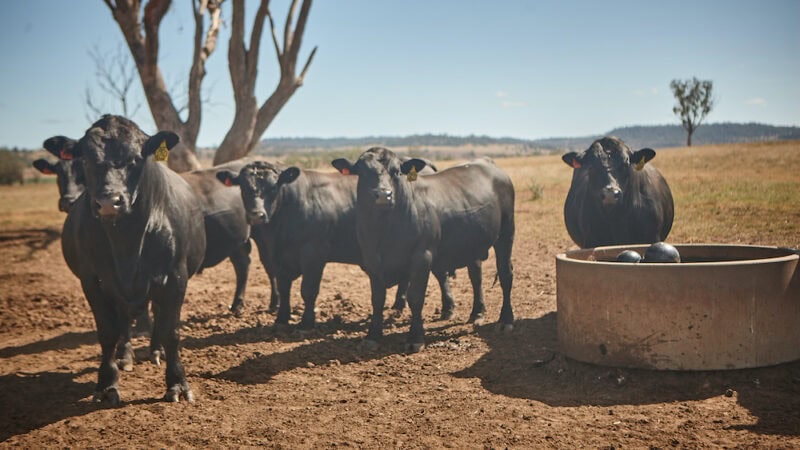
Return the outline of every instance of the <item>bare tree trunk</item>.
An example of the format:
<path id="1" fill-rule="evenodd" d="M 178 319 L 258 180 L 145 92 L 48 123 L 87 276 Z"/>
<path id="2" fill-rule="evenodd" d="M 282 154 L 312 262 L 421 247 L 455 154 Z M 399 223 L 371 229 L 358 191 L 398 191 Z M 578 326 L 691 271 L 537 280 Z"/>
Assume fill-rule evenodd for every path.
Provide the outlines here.
<path id="1" fill-rule="evenodd" d="M 299 0 L 293 0 L 284 28 L 283 47 L 278 42 L 275 25 L 269 10 L 269 0 L 262 0 L 255 17 L 250 37 L 249 49 L 244 46 L 244 0 L 234 0 L 234 8 L 232 24 L 232 33 L 229 48 L 229 68 L 235 93 L 236 111 L 233 123 L 216 153 L 214 160 L 215 165 L 245 156 L 255 148 L 264 132 L 293 94 L 301 85 L 316 51 L 316 46 L 311 52 L 299 76 L 295 75 L 298 56 L 312 0 L 303 0 L 294 30 L 292 27 Z M 280 82 L 273 93 L 259 108 L 254 94 L 257 72 L 260 43 L 264 24 L 267 18 L 269 19 L 273 42 L 281 72 Z"/>
<path id="2" fill-rule="evenodd" d="M 236 106 L 236 110 L 232 125 L 216 153 L 213 162 L 217 164 L 244 156 L 253 150 L 266 129 L 302 82 L 316 51 L 312 50 L 299 76 L 295 75 L 296 64 L 312 0 L 303 0 L 296 22 L 294 17 L 301 0 L 293 0 L 284 26 L 283 47 L 279 45 L 274 23 L 269 8 L 269 0 L 261 0 L 253 24 L 249 39 L 249 48 L 245 47 L 244 0 L 233 0 L 232 26 L 228 58 Z M 171 5 L 171 0 L 148 0 L 142 9 L 142 0 L 103 0 L 111 11 L 123 34 L 137 68 L 149 107 L 157 128 L 177 132 L 189 155 L 169 159 L 170 167 L 179 172 L 200 167 L 194 154 L 202 116 L 201 86 L 205 73 L 205 62 L 215 49 L 221 21 L 221 5 L 224 0 L 192 0 L 195 21 L 194 50 L 188 85 L 188 100 L 186 120 L 181 119 L 181 108 L 176 107 L 166 85 L 158 63 L 159 29 L 161 21 Z M 264 24 L 269 19 L 273 42 L 281 72 L 280 80 L 274 93 L 259 108 L 255 93 L 259 51 Z M 204 16 L 208 13 L 210 19 L 209 27 L 205 32 Z"/>
<path id="3" fill-rule="evenodd" d="M 205 74 L 205 62 L 215 48 L 220 22 L 220 14 L 219 3 L 224 0 L 192 0 L 195 13 L 196 28 L 194 58 L 189 78 L 188 95 L 189 100 L 187 121 L 182 120 L 178 109 L 173 102 L 158 64 L 159 28 L 161 21 L 171 5 L 171 0 L 148 0 L 140 18 L 141 0 L 103 0 L 111 11 L 123 34 L 137 68 L 148 104 L 155 123 L 159 129 L 172 131 L 178 134 L 185 147 L 181 152 L 189 152 L 179 157 L 170 158 L 168 164 L 172 169 L 180 172 L 201 167 L 194 153 L 201 120 L 201 112 L 202 106 L 199 100 L 202 80 Z M 204 42 L 203 37 L 203 17 L 206 12 L 211 16 L 211 22 Z"/>

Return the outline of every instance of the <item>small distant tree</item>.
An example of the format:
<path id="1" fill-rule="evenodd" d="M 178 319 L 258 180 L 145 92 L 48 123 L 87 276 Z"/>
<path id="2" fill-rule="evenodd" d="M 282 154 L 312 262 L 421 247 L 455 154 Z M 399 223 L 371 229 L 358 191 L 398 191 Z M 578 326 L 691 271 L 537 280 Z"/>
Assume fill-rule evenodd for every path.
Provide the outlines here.
<path id="1" fill-rule="evenodd" d="M 673 108 L 673 112 L 680 118 L 683 127 L 687 132 L 687 146 L 691 146 L 692 139 L 692 135 L 715 105 L 712 96 L 713 81 L 709 80 L 698 80 L 695 76 L 692 79 L 682 80 L 675 79 L 671 81 L 670 86 L 678 103 Z"/>
<path id="2" fill-rule="evenodd" d="M 14 152 L 7 149 L 0 149 L 0 185 L 10 185 L 16 183 L 23 184 L 23 177 L 24 161 Z"/>

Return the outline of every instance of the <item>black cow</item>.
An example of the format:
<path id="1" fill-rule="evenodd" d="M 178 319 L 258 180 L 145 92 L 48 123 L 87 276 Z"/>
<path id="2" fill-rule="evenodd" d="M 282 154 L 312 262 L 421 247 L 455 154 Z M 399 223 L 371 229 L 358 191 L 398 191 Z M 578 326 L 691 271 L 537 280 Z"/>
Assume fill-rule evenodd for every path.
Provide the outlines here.
<path id="1" fill-rule="evenodd" d="M 564 205 L 564 214 L 567 231 L 575 243 L 583 248 L 611 245 L 640 244 L 652 243 L 665 240 L 670 231 L 674 215 L 673 198 L 667 182 L 656 168 L 646 163 L 655 157 L 656 152 L 648 147 L 634 152 L 621 140 L 615 137 L 606 137 L 596 141 L 586 150 L 580 153 L 572 152 L 562 155 L 563 162 L 574 168 L 571 185 Z"/>
<path id="2" fill-rule="evenodd" d="M 357 237 L 363 257 L 363 265 L 370 278 L 373 311 L 367 342 L 377 341 L 382 335 L 382 312 L 387 287 L 405 281 L 409 281 L 408 298 L 412 319 L 408 339 L 408 351 L 419 351 L 424 345 L 422 313 L 429 273 L 440 274 L 451 273 L 457 268 L 468 267 L 477 304 L 473 305 L 473 318 L 483 311 L 481 288 L 481 262 L 488 257 L 488 249 L 494 246 L 497 264 L 497 272 L 503 292 L 503 303 L 500 319 L 503 328 L 510 330 L 513 326 L 513 314 L 510 297 L 513 278 L 511 259 L 514 234 L 514 189 L 509 177 L 488 159 L 480 159 L 417 179 L 416 175 L 425 165 L 425 161 L 413 159 L 403 162 L 390 150 L 377 147 L 367 150 L 354 165 L 343 159 L 333 160 L 333 165 L 342 173 L 357 175 Z"/>
<path id="3" fill-rule="evenodd" d="M 59 194 L 58 206 L 60 211 L 67 212 L 72 205 L 83 192 L 85 183 L 83 167 L 83 163 L 77 159 L 70 158 L 70 151 L 78 141 L 62 136 L 56 136 L 46 140 L 43 145 L 45 149 L 59 159 L 55 164 L 43 159 L 38 159 L 33 162 L 33 166 L 40 172 L 47 175 L 56 175 Z"/>
<path id="4" fill-rule="evenodd" d="M 258 246 L 262 261 L 269 272 L 275 274 L 279 303 L 276 326 L 288 324 L 290 313 L 290 293 L 292 282 L 302 275 L 301 292 L 305 307 L 299 327 L 305 331 L 315 326 L 315 303 L 325 265 L 329 262 L 335 262 L 360 265 L 362 260 L 355 232 L 356 179 L 335 173 L 326 173 L 300 169 L 296 167 L 280 167 L 264 161 L 256 161 L 238 171 L 220 170 L 217 175 L 220 181 L 229 186 L 240 186 L 242 200 L 253 228 L 251 233 Z M 439 279 L 443 301 L 442 316 L 448 318 L 452 315 L 453 301 L 446 275 Z M 405 289 L 402 285 L 398 289 L 394 307 L 401 311 L 405 303 Z"/>
<path id="5" fill-rule="evenodd" d="M 62 249 L 67 264 L 80 281 L 95 318 L 102 356 L 94 400 L 119 404 L 118 368 L 114 359 L 116 346 L 123 341 L 132 319 L 146 309 L 149 297 L 154 307 L 154 338 L 163 344 L 166 352 L 166 401 L 177 401 L 181 398 L 194 401 L 186 379 L 179 352 L 179 321 L 188 279 L 200 269 L 205 254 L 206 238 L 200 201 L 188 183 L 155 159 L 164 159 L 168 150 L 178 142 L 177 134 L 162 131 L 149 138 L 134 122 L 122 117 L 106 115 L 93 124 L 71 151 L 72 156 L 81 158 L 84 163 L 87 189 L 69 211 L 62 233 Z"/>

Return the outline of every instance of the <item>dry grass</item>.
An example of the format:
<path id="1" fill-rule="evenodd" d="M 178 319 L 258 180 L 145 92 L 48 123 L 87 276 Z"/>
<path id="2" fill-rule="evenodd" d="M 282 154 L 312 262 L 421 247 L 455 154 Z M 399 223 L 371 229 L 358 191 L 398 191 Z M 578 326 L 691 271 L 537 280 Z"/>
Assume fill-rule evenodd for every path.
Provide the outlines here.
<path id="1" fill-rule="evenodd" d="M 666 177 L 673 192 L 676 208 L 675 222 L 669 240 L 676 243 L 712 242 L 800 247 L 800 140 L 669 149 L 660 149 L 653 163 Z M 569 187 L 571 171 L 561 160 L 559 155 L 497 159 L 498 164 L 508 172 L 517 187 L 518 220 L 536 220 L 537 228 L 529 238 L 534 239 L 545 234 L 563 241 L 566 247 L 572 246 L 563 224 L 563 202 Z M 56 210 L 57 187 L 53 184 L 32 184 L 23 186 L 0 187 L 0 229 L 60 227 L 65 216 Z M 535 187 L 539 198 L 531 202 L 531 187 Z M 447 161 L 440 164 L 444 168 L 460 161 Z"/>

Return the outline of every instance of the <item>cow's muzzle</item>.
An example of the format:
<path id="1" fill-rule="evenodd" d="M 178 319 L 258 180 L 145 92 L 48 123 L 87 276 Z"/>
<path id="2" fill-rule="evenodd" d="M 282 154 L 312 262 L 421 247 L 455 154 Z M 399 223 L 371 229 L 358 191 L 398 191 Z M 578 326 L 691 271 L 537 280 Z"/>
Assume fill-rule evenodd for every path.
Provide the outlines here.
<path id="1" fill-rule="evenodd" d="M 63 197 L 59 199 L 58 205 L 59 211 L 64 212 L 69 212 L 69 211 L 71 207 L 77 199 L 75 198 Z"/>
<path id="2" fill-rule="evenodd" d="M 379 206 L 388 207 L 392 206 L 394 204 L 394 200 L 393 191 L 390 189 L 380 188 L 373 191 L 375 198 L 375 205 Z"/>
<path id="3" fill-rule="evenodd" d="M 112 218 L 117 216 L 122 212 L 124 212 L 126 205 L 124 197 L 120 194 L 113 194 L 96 199 L 96 206 L 98 215 L 103 218 Z"/>
<path id="4" fill-rule="evenodd" d="M 611 186 L 603 188 L 602 195 L 602 202 L 605 207 L 617 205 L 621 201 L 622 197 L 622 192 L 619 188 Z"/>
<path id="5" fill-rule="evenodd" d="M 257 210 L 255 211 L 248 211 L 247 215 L 247 219 L 250 225 L 259 225 L 268 223 L 268 218 L 265 210 Z"/>

